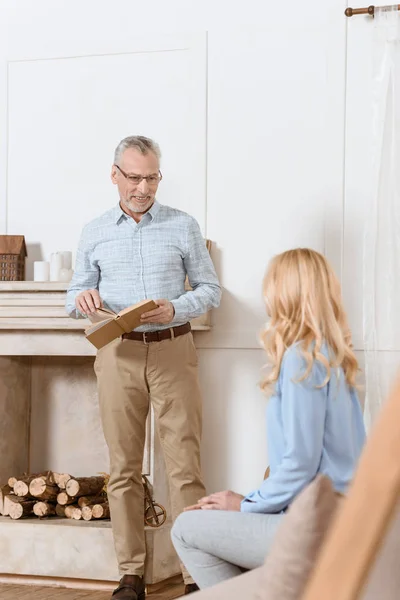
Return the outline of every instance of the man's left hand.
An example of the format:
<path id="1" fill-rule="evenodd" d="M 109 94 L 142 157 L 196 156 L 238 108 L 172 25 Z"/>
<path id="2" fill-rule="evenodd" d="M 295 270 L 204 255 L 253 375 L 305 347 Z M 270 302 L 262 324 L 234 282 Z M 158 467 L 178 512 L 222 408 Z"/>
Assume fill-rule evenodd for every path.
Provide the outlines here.
<path id="1" fill-rule="evenodd" d="M 173 304 L 169 300 L 165 299 L 154 300 L 158 307 L 158 308 L 143 314 L 141 318 L 141 323 L 144 324 L 150 323 L 167 324 L 173 320 L 175 312 Z"/>
<path id="2" fill-rule="evenodd" d="M 240 512 L 241 508 L 241 503 L 244 498 L 244 496 L 231 491 L 223 491 L 201 498 L 196 505 L 185 508 L 185 511 L 190 510 L 202 509 L 203 510 L 213 510 L 236 511 Z"/>

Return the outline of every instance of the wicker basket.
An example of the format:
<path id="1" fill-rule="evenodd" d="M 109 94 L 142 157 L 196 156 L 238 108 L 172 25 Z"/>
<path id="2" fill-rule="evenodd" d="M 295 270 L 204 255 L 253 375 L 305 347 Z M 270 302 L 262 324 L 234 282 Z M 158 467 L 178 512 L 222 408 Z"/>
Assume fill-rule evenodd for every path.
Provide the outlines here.
<path id="1" fill-rule="evenodd" d="M 0 281 L 21 281 L 25 279 L 25 259 L 27 255 L 24 236 L 16 235 L 0 235 Z"/>

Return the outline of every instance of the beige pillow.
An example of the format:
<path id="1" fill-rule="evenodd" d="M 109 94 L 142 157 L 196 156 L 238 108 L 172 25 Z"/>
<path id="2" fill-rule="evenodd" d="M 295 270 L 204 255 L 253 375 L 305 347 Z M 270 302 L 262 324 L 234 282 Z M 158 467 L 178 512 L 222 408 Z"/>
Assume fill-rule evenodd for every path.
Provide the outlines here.
<path id="1" fill-rule="evenodd" d="M 264 565 L 260 570 L 259 586 L 255 595 L 256 600 L 299 600 L 331 520 L 339 504 L 341 496 L 336 493 L 329 478 L 319 474 L 313 482 L 302 491 L 295 500 L 282 520 Z"/>

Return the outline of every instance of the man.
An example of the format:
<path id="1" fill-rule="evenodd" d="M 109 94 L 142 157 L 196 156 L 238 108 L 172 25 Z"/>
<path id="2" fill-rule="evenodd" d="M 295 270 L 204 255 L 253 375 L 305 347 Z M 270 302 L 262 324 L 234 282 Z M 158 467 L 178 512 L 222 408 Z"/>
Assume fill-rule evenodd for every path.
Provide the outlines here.
<path id="1" fill-rule="evenodd" d="M 153 141 L 140 135 L 123 139 L 116 149 L 111 174 L 112 182 L 117 186 L 120 199 L 119 204 L 84 227 L 77 254 L 75 272 L 68 291 L 66 307 L 71 316 L 89 315 L 103 305 L 117 312 L 144 299 L 154 299 L 158 308 L 143 315 L 141 326 L 99 350 L 95 362 L 102 424 L 110 455 L 110 476 L 108 491 L 116 553 L 122 578 L 112 600 L 142 600 L 146 597 L 143 578 L 145 555 L 143 492 L 141 475 L 145 438 L 145 425 L 151 399 L 164 452 L 170 491 L 172 518 L 176 518 L 185 506 L 196 503 L 205 493 L 200 470 L 201 398 L 198 379 L 197 358 L 189 323 L 191 319 L 219 305 L 221 291 L 215 271 L 197 222 L 184 212 L 160 204 L 154 199 L 161 179 L 159 146 Z M 183 570 L 186 594 L 197 589 L 189 575 Z M 193 290 L 185 292 L 184 282 L 187 274 Z"/>

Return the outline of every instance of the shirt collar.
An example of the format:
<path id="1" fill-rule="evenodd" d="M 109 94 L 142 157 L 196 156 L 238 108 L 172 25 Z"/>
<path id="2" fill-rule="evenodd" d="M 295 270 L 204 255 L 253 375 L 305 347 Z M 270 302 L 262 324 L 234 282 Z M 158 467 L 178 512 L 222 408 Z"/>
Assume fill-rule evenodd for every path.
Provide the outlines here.
<path id="1" fill-rule="evenodd" d="M 122 209 L 119 203 L 114 207 L 112 215 L 112 219 L 114 223 L 119 224 L 120 221 L 127 216 Z"/>
<path id="2" fill-rule="evenodd" d="M 113 220 L 117 225 L 123 218 L 127 218 L 128 215 L 123 211 L 119 203 L 114 207 L 113 212 Z M 155 200 L 153 204 L 149 210 L 147 214 L 149 214 L 152 220 L 154 219 L 160 209 L 160 204 Z"/>
<path id="3" fill-rule="evenodd" d="M 153 221 L 159 211 L 160 209 L 160 205 L 156 199 L 153 204 L 147 213 L 151 215 L 151 218 Z"/>

